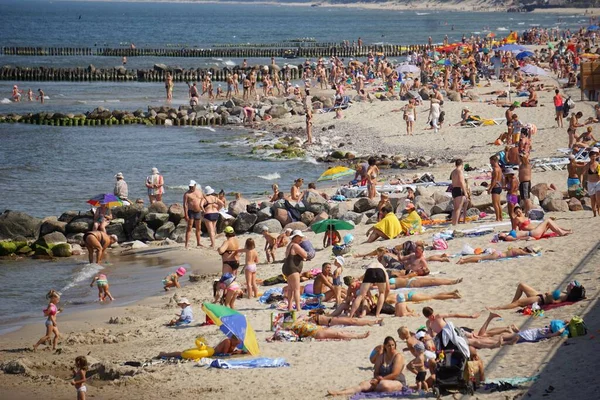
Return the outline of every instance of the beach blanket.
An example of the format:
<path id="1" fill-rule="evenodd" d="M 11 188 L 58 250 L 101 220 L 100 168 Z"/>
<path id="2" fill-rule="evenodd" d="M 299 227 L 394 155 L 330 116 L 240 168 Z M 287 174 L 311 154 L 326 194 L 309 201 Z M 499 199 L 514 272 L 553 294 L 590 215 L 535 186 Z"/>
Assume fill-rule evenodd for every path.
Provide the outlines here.
<path id="1" fill-rule="evenodd" d="M 547 304 L 546 304 L 540 307 L 541 310 L 546 311 L 566 306 L 575 304 L 577 302 L 566 301 L 566 302 Z M 518 313 L 522 313 L 524 315 L 528 315 L 524 313 L 524 312 L 526 308 L 524 308 L 517 310 Z"/>
<path id="2" fill-rule="evenodd" d="M 224 369 L 240 369 L 263 368 L 267 368 L 288 367 L 291 365 L 283 358 L 275 358 L 259 357 L 261 358 L 235 360 L 229 359 L 230 360 L 215 359 L 210 362 L 209 367 L 213 368 Z"/>
<path id="3" fill-rule="evenodd" d="M 413 397 L 415 391 L 411 389 L 404 387 L 401 391 L 389 392 L 368 392 L 358 393 L 349 398 L 351 400 L 371 399 L 384 398 L 398 398 Z"/>
<path id="4" fill-rule="evenodd" d="M 530 377 L 511 377 L 507 378 L 487 379 L 483 384 L 485 385 L 506 383 L 517 386 L 526 383 L 530 382 L 534 382 L 539 379 L 540 375 L 535 375 Z"/>
<path id="5" fill-rule="evenodd" d="M 400 221 L 400 225 L 404 234 L 407 235 L 419 234 L 422 230 L 422 223 L 421 218 L 417 212 L 414 210 L 407 215 L 403 217 Z M 387 236 L 391 238 L 395 238 L 395 236 Z"/>
<path id="6" fill-rule="evenodd" d="M 374 225 L 374 227 L 384 233 L 389 239 L 393 239 L 397 237 L 402 231 L 401 223 L 393 212 L 389 212 L 381 221 Z"/>
<path id="7" fill-rule="evenodd" d="M 283 288 L 271 288 L 264 292 L 264 294 L 259 298 L 259 302 L 263 304 L 266 304 L 268 299 L 272 294 L 277 295 L 283 295 Z"/>

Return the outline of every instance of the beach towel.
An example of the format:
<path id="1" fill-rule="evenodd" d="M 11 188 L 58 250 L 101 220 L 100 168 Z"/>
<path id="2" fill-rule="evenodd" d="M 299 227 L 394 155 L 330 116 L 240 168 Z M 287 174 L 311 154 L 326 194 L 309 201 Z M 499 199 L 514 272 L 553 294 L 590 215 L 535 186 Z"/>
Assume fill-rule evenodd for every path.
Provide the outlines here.
<path id="1" fill-rule="evenodd" d="M 546 304 L 540 307 L 541 310 L 545 311 L 555 309 L 561 307 L 575 304 L 577 302 L 573 302 L 567 301 L 566 302 L 547 304 Z M 523 315 L 527 315 L 527 314 L 523 312 L 527 309 L 526 308 L 524 308 L 517 310 L 518 313 L 522 313 Z"/>
<path id="2" fill-rule="evenodd" d="M 264 292 L 264 294 L 259 298 L 259 302 L 263 304 L 266 304 L 268 299 L 269 299 L 272 294 L 277 295 L 283 295 L 283 288 L 271 288 Z"/>
<path id="3" fill-rule="evenodd" d="M 421 218 L 417 212 L 414 210 L 407 215 L 403 217 L 400 221 L 400 225 L 404 234 L 407 235 L 419 234 L 422 230 L 422 222 Z M 394 238 L 395 237 L 389 237 Z"/>
<path id="4" fill-rule="evenodd" d="M 415 391 L 411 389 L 404 387 L 401 391 L 389 392 L 368 392 L 358 393 L 349 398 L 352 400 L 371 399 L 384 398 L 404 398 L 410 396 L 412 397 L 415 393 Z"/>
<path id="5" fill-rule="evenodd" d="M 283 358 L 275 358 L 259 357 L 261 358 L 249 359 L 231 360 L 214 359 L 208 366 L 212 368 L 225 369 L 240 369 L 263 368 L 267 368 L 288 367 L 291 365 Z"/>
<path id="6" fill-rule="evenodd" d="M 393 239 L 400 235 L 402 231 L 401 224 L 397 217 L 394 213 L 390 212 L 380 221 L 373 226 L 385 234 L 389 239 Z M 414 212 L 418 216 L 419 215 Z"/>
<path id="7" fill-rule="evenodd" d="M 530 382 L 534 382 L 539 379 L 540 375 L 535 375 L 530 377 L 511 377 L 507 378 L 487 379 L 483 384 L 485 385 L 506 383 L 517 386 L 526 383 Z"/>

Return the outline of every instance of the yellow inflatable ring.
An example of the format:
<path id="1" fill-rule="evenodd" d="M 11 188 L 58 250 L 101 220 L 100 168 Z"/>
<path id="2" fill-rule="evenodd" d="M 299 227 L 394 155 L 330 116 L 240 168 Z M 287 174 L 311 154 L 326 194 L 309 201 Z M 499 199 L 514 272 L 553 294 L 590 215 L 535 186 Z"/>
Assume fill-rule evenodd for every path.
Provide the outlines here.
<path id="1" fill-rule="evenodd" d="M 211 357 L 215 352 L 213 348 L 206 346 L 204 338 L 200 337 L 195 340 L 196 348 L 187 349 L 183 351 L 181 355 L 183 359 L 197 360 L 206 357 Z"/>

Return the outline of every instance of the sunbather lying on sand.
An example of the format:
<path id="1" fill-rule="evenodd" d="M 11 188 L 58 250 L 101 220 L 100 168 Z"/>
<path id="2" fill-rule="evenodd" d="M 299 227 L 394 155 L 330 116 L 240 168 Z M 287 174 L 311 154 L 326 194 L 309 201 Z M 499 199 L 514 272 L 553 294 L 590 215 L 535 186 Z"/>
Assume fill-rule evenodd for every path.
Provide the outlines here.
<path id="1" fill-rule="evenodd" d="M 488 307 L 489 310 L 495 310 L 510 309 L 529 306 L 536 303 L 540 306 L 565 302 L 572 302 L 582 300 L 585 296 L 585 289 L 575 281 L 568 285 L 565 293 L 561 293 L 558 289 L 551 292 L 540 293 L 525 283 L 519 283 L 511 303 L 494 307 Z"/>
<path id="2" fill-rule="evenodd" d="M 317 325 L 304 320 L 296 320 L 290 329 L 301 338 L 328 339 L 341 339 L 345 340 L 358 339 L 363 339 L 369 337 L 370 331 L 362 334 L 333 329 Z"/>
<path id="3" fill-rule="evenodd" d="M 521 256 L 530 255 L 535 253 L 533 249 L 529 246 L 523 248 L 510 248 L 503 252 L 495 249 L 492 253 L 488 254 L 483 254 L 464 257 L 460 258 L 457 262 L 457 264 L 476 263 L 487 260 L 494 260 L 506 258 L 515 258 Z"/>
<path id="4" fill-rule="evenodd" d="M 501 315 L 490 312 L 488 318 L 477 334 L 465 333 L 470 345 L 478 347 L 474 344 L 481 340 L 489 339 L 496 342 L 496 339 L 491 339 L 492 336 L 498 336 L 502 345 L 511 345 L 524 342 L 536 342 L 540 340 L 565 334 L 569 320 L 552 320 L 549 325 L 543 328 L 537 328 L 521 330 L 514 325 L 508 327 L 500 328 L 487 329 L 490 322 L 495 318 L 501 318 Z"/>
<path id="5" fill-rule="evenodd" d="M 518 224 L 518 230 L 513 229 L 508 233 L 500 233 L 497 237 L 501 240 L 507 241 L 524 240 L 536 240 L 540 238 L 549 231 L 556 233 L 559 236 L 565 236 L 571 234 L 572 230 L 563 229 L 554 221 L 549 219 L 544 221 L 534 228 L 529 227 L 530 221 L 528 220 Z"/>
<path id="6" fill-rule="evenodd" d="M 549 230 L 556 233 L 560 236 L 564 236 L 572 233 L 572 230 L 562 228 L 553 220 L 549 219 L 544 221 L 535 227 L 531 226 L 531 221 L 524 213 L 520 206 L 516 205 L 513 211 L 513 215 L 511 219 L 512 229 L 517 231 L 532 232 L 531 236 L 537 239 Z"/>

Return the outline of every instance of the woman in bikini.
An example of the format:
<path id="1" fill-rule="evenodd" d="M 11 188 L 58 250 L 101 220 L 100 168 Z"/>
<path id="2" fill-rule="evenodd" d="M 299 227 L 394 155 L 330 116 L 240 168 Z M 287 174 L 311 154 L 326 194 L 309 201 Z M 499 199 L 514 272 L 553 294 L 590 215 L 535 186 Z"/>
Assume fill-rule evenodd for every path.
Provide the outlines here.
<path id="1" fill-rule="evenodd" d="M 379 174 L 379 168 L 377 167 L 375 158 L 369 158 L 368 162 L 369 166 L 367 170 L 367 190 L 369 199 L 374 199 L 376 196 L 376 190 L 377 178 Z"/>
<path id="2" fill-rule="evenodd" d="M 299 189 L 302 187 L 304 180 L 301 178 L 299 178 L 294 181 L 294 185 L 291 188 L 290 192 L 290 196 L 291 200 L 298 202 L 302 196 L 302 191 Z"/>
<path id="3" fill-rule="evenodd" d="M 258 253 L 255 249 L 256 245 L 253 239 L 250 238 L 246 240 L 244 249 L 237 250 L 238 253 L 241 252 L 245 253 L 245 261 L 244 272 L 246 280 L 248 299 L 252 297 L 257 298 L 258 296 L 258 287 L 256 282 L 256 278 L 257 264 L 259 261 Z"/>
<path id="4" fill-rule="evenodd" d="M 520 206 L 514 208 L 514 214 L 512 218 L 512 223 L 513 229 L 508 233 L 500 233 L 497 237 L 501 240 L 508 241 L 536 239 L 540 239 L 549 230 L 555 233 L 559 236 L 565 236 L 572 233 L 573 230 L 561 228 L 554 220 L 548 219 L 544 221 L 535 227 L 532 227 L 530 219 L 525 216 Z"/>
<path id="5" fill-rule="evenodd" d="M 511 303 L 505 305 L 493 307 L 488 307 L 489 310 L 496 310 L 511 309 L 529 306 L 536 303 L 540 306 L 562 303 L 563 302 L 578 301 L 583 298 L 573 291 L 573 285 L 569 284 L 565 293 L 561 293 L 561 291 L 557 290 L 550 292 L 541 293 L 524 283 L 519 283 Z"/>
<path id="6" fill-rule="evenodd" d="M 576 141 L 576 130 L 578 127 L 582 127 L 584 125 L 579 123 L 579 119 L 583 116 L 583 112 L 576 112 L 578 113 L 572 115 L 569 121 L 569 127 L 567 131 L 569 140 L 568 148 L 572 148 Z"/>
<path id="7" fill-rule="evenodd" d="M 104 204 L 103 204 L 95 210 L 94 215 L 94 222 L 92 230 L 97 231 L 106 232 L 106 226 L 108 226 L 111 219 L 112 219 L 112 215 L 110 209 Z"/>
<path id="8" fill-rule="evenodd" d="M 379 318 L 374 320 L 368 319 L 363 319 L 344 317 L 339 317 L 324 315 L 324 310 L 320 309 L 316 309 L 313 313 L 312 310 L 309 314 L 308 321 L 320 326 L 324 326 L 329 327 L 338 325 L 343 326 L 364 326 L 383 325 L 383 318 Z"/>
<path id="9" fill-rule="evenodd" d="M 535 253 L 532 248 L 528 247 L 522 248 L 510 248 L 504 252 L 497 250 L 495 250 L 490 254 L 472 255 L 474 256 L 463 257 L 458 260 L 457 264 L 478 263 L 479 261 L 494 260 L 506 258 L 513 258 L 521 256 L 530 255 Z"/>
<path id="10" fill-rule="evenodd" d="M 404 115 L 403 117 L 406 122 L 406 127 L 407 135 L 413 135 L 414 125 L 416 121 L 416 108 L 414 99 L 410 99 L 408 104 L 404 107 Z"/>
<path id="11" fill-rule="evenodd" d="M 239 267 L 239 254 L 235 251 L 240 248 L 234 229 L 230 226 L 229 226 L 224 229 L 224 231 L 226 238 L 225 242 L 218 248 L 218 252 L 222 259 L 222 274 L 229 273 L 237 276 L 237 271 Z"/>
<path id="12" fill-rule="evenodd" d="M 274 202 L 278 200 L 279 198 L 279 192 L 280 194 L 279 188 L 277 184 L 273 184 L 272 186 L 273 194 L 270 199 L 270 202 Z"/>
<path id="13" fill-rule="evenodd" d="M 220 215 L 219 210 L 224 207 L 224 203 L 215 195 L 215 191 L 209 186 L 205 186 L 205 195 L 204 197 L 205 201 L 203 205 L 204 211 L 204 222 L 210 237 L 211 244 L 211 248 L 215 248 L 216 225 Z"/>
<path id="14" fill-rule="evenodd" d="M 593 147 L 590 151 L 589 158 L 591 159 L 585 168 L 585 173 L 584 173 L 587 177 L 587 190 L 591 200 L 591 205 L 594 218 L 600 213 L 600 165 L 598 161 L 599 151 L 598 147 Z"/>

